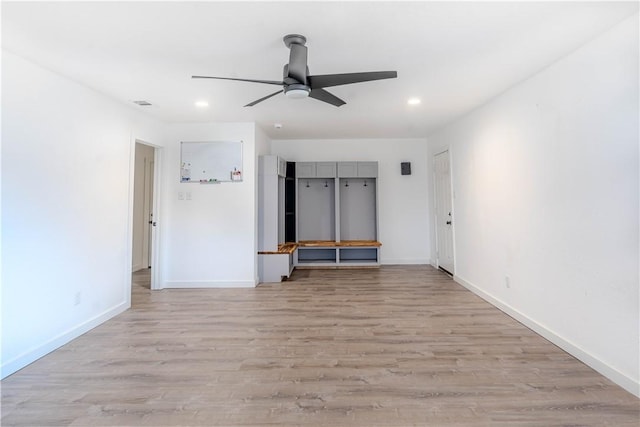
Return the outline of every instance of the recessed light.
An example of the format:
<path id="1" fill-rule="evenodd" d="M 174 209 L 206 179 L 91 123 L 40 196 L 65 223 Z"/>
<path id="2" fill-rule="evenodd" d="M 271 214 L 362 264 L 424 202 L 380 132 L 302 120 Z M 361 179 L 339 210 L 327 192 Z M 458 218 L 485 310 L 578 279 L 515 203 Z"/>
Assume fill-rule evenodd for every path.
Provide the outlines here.
<path id="1" fill-rule="evenodd" d="M 284 126 L 280 123 L 274 123 L 274 125 L 273 125 L 275 129 L 280 129 Z"/>
<path id="2" fill-rule="evenodd" d="M 406 102 L 410 105 L 417 105 L 421 103 L 421 100 L 418 98 L 411 98 Z"/>
<path id="3" fill-rule="evenodd" d="M 209 103 L 206 101 L 197 101 L 196 103 L 195 101 L 195 106 L 199 108 L 205 108 L 209 106 Z"/>

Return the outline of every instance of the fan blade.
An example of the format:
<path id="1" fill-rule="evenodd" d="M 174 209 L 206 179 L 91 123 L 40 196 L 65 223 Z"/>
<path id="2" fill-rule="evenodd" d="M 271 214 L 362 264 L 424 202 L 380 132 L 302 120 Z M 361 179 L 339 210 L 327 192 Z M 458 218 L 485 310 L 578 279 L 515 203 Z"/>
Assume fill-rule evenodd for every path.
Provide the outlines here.
<path id="1" fill-rule="evenodd" d="M 312 89 L 310 93 L 309 92 L 309 97 L 331 104 L 338 107 L 347 103 L 334 95 L 323 89 Z"/>
<path id="2" fill-rule="evenodd" d="M 301 84 L 306 85 L 307 83 L 307 47 L 300 44 L 290 44 L 290 55 L 288 67 L 288 77 L 295 79 Z"/>
<path id="3" fill-rule="evenodd" d="M 278 85 L 283 86 L 284 82 L 279 81 L 263 80 L 246 79 L 232 78 L 220 77 L 202 76 L 192 76 L 192 78 L 197 79 L 216 79 L 227 80 L 247 82 L 261 83 L 265 84 Z"/>
<path id="4" fill-rule="evenodd" d="M 379 72 L 370 72 L 352 73 L 327 75 L 307 76 L 308 84 L 312 89 L 336 86 L 349 84 L 397 77 L 397 71 L 381 71 Z"/>
<path id="5" fill-rule="evenodd" d="M 250 107 L 255 105 L 278 94 L 283 92 L 283 90 L 280 90 L 257 100 L 250 103 L 244 106 L 245 107 Z"/>

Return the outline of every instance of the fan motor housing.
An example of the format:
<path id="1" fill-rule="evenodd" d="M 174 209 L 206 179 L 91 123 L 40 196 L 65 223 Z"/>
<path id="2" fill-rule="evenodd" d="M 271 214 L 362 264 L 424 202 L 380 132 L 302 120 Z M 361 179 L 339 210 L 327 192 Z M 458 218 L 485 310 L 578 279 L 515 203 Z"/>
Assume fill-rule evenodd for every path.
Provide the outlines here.
<path id="1" fill-rule="evenodd" d="M 289 48 L 293 44 L 305 45 L 307 40 L 306 41 L 306 37 L 298 34 L 290 34 L 284 36 L 283 39 L 284 42 L 286 47 Z"/>

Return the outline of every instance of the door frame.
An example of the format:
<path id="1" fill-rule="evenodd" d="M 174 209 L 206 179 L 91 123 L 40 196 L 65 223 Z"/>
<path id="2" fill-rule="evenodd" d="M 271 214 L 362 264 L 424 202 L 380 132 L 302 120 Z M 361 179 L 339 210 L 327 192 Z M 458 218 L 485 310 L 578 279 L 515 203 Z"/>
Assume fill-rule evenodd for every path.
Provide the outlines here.
<path id="1" fill-rule="evenodd" d="M 157 290 L 162 289 L 161 264 L 160 266 L 161 238 L 160 232 L 161 226 L 161 215 L 160 211 L 161 201 L 161 183 L 162 157 L 163 151 L 162 147 L 132 136 L 130 144 L 129 181 L 129 197 L 127 237 L 126 277 L 125 282 L 127 286 L 126 296 L 129 307 L 131 303 L 132 269 L 133 243 L 133 216 L 134 194 L 135 168 L 135 152 L 136 142 L 154 148 L 153 190 L 152 197 L 153 220 L 157 225 L 151 228 L 151 243 L 149 249 L 151 252 L 151 281 L 150 286 L 151 290 Z"/>
<path id="2" fill-rule="evenodd" d="M 436 162 L 436 156 L 447 153 L 449 164 L 449 182 L 451 202 L 451 208 L 452 218 L 455 219 L 455 208 L 454 204 L 455 196 L 453 185 L 453 163 L 451 150 L 450 146 L 446 146 L 433 153 L 432 160 L 433 172 L 432 176 L 433 182 L 433 196 L 434 204 L 433 219 L 435 243 L 436 254 L 435 259 L 436 268 L 440 268 L 439 246 L 438 231 L 438 226 L 437 222 L 438 218 L 437 212 L 438 210 L 436 170 L 435 164 Z M 455 277 L 456 263 L 456 248 L 455 229 L 456 221 L 453 219 L 451 226 L 452 249 L 453 263 L 453 269 L 450 273 Z"/>

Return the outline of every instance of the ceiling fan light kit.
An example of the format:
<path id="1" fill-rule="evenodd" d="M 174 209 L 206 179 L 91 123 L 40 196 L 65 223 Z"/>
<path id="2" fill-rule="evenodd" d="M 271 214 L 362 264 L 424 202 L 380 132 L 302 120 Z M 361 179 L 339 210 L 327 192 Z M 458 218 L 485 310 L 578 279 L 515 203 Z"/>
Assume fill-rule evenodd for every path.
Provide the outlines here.
<path id="1" fill-rule="evenodd" d="M 244 107 L 250 107 L 283 92 L 287 98 L 298 99 L 310 97 L 338 107 L 347 103 L 323 88 L 397 77 L 397 71 L 386 71 L 351 73 L 311 76 L 307 64 L 307 56 L 306 37 L 298 34 L 290 34 L 283 37 L 284 44 L 290 51 L 289 63 L 284 66 L 283 81 L 246 79 L 206 76 L 192 76 L 192 78 L 230 80 L 282 86 L 282 89 L 250 103 Z"/>
<path id="2" fill-rule="evenodd" d="M 308 86 L 300 84 L 291 84 L 284 89 L 286 97 L 292 99 L 296 99 L 307 98 L 312 90 Z"/>

